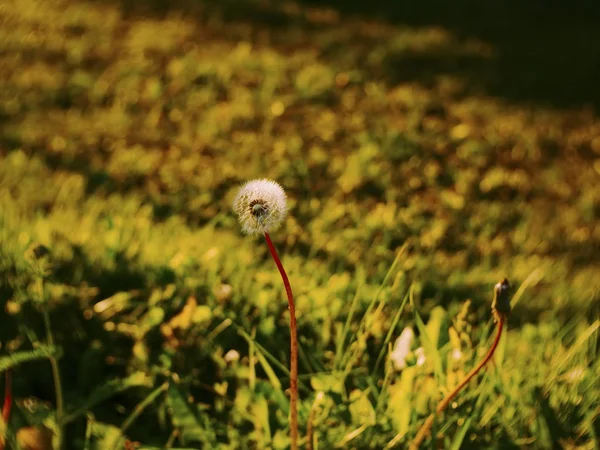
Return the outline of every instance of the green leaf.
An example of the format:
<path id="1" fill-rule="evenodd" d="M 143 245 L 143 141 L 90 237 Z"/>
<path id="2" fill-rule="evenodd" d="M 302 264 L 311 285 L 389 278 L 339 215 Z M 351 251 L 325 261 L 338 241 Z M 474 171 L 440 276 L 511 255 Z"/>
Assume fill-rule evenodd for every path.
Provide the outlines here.
<path id="1" fill-rule="evenodd" d="M 125 438 L 118 427 L 108 424 L 96 422 L 91 422 L 93 441 L 92 449 L 98 450 L 109 449 L 119 449 L 124 448 L 125 442 Z"/>
<path id="2" fill-rule="evenodd" d="M 368 397 L 367 393 L 358 389 L 354 389 L 350 394 L 350 402 L 349 409 L 352 419 L 352 423 L 357 424 L 361 424 L 374 425 L 376 421 L 376 414 L 372 404 Z"/>
<path id="3" fill-rule="evenodd" d="M 409 430 L 410 422 L 412 411 L 412 404 L 411 400 L 414 390 L 413 390 L 416 367 L 408 367 L 403 370 L 400 378 L 400 382 L 395 384 L 390 387 L 390 396 L 388 410 L 387 414 L 391 417 L 391 420 L 397 433 L 397 439 L 399 440 L 406 435 Z"/>
<path id="4" fill-rule="evenodd" d="M 51 404 L 35 397 L 28 397 L 26 405 L 20 406 L 18 405 L 19 410 L 25 419 L 27 424 L 32 425 L 40 425 L 45 423 L 54 421 L 54 417 L 55 411 Z M 52 428 L 50 425 L 48 428 Z"/>
<path id="5" fill-rule="evenodd" d="M 0 373 L 6 370 L 25 362 L 34 361 L 34 360 L 51 358 L 52 357 L 59 358 L 61 352 L 58 347 L 46 345 L 42 345 L 39 347 L 30 351 L 20 351 L 0 358 Z"/>
<path id="6" fill-rule="evenodd" d="M 254 418 L 254 422 L 256 430 L 262 438 L 260 441 L 262 441 L 266 444 L 270 442 L 272 438 L 272 435 L 269 420 L 269 406 L 267 401 L 263 395 L 256 395 L 250 405 L 251 413 Z"/>
<path id="7" fill-rule="evenodd" d="M 444 308 L 437 306 L 432 309 L 426 327 L 428 336 L 433 346 L 438 349 L 442 348 L 449 340 L 448 330 L 450 325 L 449 323 L 448 314 Z"/>
<path id="8" fill-rule="evenodd" d="M 327 373 L 314 374 L 316 375 L 311 376 L 310 381 L 311 386 L 315 391 L 332 392 L 342 394 L 344 387 L 341 379 L 338 375 Z"/>
<path id="9" fill-rule="evenodd" d="M 159 307 L 153 307 L 140 319 L 139 330 L 142 337 L 151 330 L 162 323 L 165 316 L 165 312 L 163 308 Z"/>

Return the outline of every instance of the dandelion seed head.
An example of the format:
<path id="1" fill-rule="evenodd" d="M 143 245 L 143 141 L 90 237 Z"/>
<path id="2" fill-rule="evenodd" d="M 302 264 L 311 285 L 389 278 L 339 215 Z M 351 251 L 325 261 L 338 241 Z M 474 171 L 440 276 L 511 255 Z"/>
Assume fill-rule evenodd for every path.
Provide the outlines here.
<path id="1" fill-rule="evenodd" d="M 277 183 L 271 180 L 265 179 L 250 180 L 241 186 L 233 202 L 233 211 L 237 216 L 242 227 L 242 231 L 247 234 L 255 234 L 267 232 L 276 229 L 281 223 L 286 216 L 287 210 L 286 196 L 282 187 Z"/>

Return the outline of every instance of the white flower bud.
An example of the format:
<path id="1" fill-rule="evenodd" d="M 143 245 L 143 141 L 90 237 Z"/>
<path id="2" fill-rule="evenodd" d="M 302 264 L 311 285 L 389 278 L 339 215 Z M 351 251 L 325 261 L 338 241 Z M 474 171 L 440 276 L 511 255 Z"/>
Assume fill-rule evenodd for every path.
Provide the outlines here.
<path id="1" fill-rule="evenodd" d="M 243 232 L 249 234 L 254 234 L 267 232 L 277 228 L 286 216 L 287 211 L 286 196 L 284 191 L 280 185 L 272 180 L 264 179 L 259 179 L 247 182 L 242 185 L 233 203 L 233 211 L 238 217 Z"/>
<path id="2" fill-rule="evenodd" d="M 224 360 L 228 363 L 236 362 L 240 360 L 240 355 L 238 351 L 234 349 L 230 349 L 224 356 Z"/>
<path id="3" fill-rule="evenodd" d="M 391 355 L 392 362 L 395 370 L 399 371 L 403 369 L 407 366 L 406 359 L 411 352 L 411 348 L 414 338 L 414 331 L 409 327 L 405 327 L 400 336 L 396 340 Z"/>

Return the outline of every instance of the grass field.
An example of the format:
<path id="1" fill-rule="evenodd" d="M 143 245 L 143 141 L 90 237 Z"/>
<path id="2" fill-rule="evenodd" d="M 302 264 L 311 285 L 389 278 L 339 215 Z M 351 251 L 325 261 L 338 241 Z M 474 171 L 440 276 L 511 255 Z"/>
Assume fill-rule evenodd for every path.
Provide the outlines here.
<path id="1" fill-rule="evenodd" d="M 436 420 L 427 449 L 598 449 L 600 437 L 600 116 L 600 32 L 593 19 L 597 6 L 583 0 L 576 14 L 562 14 L 558 5 L 519 7 L 509 0 L 481 8 L 466 0 L 448 8 L 436 0 L 418 6 L 336 2 L 161 1 L 5 0 L 0 3 L 0 399 L 9 378 L 14 401 L 5 435 L 6 449 L 121 449 L 125 448 L 288 449 L 289 329 L 284 287 L 263 239 L 244 236 L 230 208 L 238 186 L 248 179 L 268 177 L 280 183 L 288 194 L 289 217 L 272 235 L 295 292 L 300 346 L 300 447 L 309 448 L 305 430 L 311 421 L 313 450 L 406 448 L 434 406 L 485 353 L 494 331 L 490 307 L 495 283 L 507 276 L 513 286 L 512 313 L 495 359 Z M 411 328 L 415 335 L 404 354 L 394 342 Z"/>

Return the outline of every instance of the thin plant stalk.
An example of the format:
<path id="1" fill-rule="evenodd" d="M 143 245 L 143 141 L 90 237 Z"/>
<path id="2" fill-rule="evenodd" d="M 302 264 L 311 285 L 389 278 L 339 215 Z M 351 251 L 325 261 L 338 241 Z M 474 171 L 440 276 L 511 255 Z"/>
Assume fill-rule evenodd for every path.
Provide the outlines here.
<path id="1" fill-rule="evenodd" d="M 12 406 L 12 369 L 8 369 L 5 373 L 5 390 L 4 401 L 2 411 L 2 417 L 5 424 L 7 426 Z"/>
<path id="2" fill-rule="evenodd" d="M 307 426 L 307 431 L 306 435 L 307 437 L 306 450 L 313 450 L 314 446 L 314 423 L 316 414 L 320 404 L 324 397 L 324 392 L 319 392 L 316 397 L 311 407 L 308 419 Z"/>
<path id="3" fill-rule="evenodd" d="M 429 433 L 434 421 L 435 415 L 441 413 L 448 405 L 452 400 L 467 384 L 492 358 L 497 348 L 501 338 L 505 321 L 511 311 L 510 296 L 510 284 L 506 278 L 494 286 L 494 296 L 492 304 L 492 313 L 497 325 L 497 332 L 494 340 L 490 348 L 484 357 L 464 378 L 438 405 L 435 410 L 422 425 L 410 446 L 408 450 L 417 450 Z"/>
<path id="4" fill-rule="evenodd" d="M 50 354 L 49 359 L 51 366 L 55 391 L 56 411 L 57 433 L 57 450 L 61 450 L 63 446 L 63 438 L 64 406 L 60 371 L 57 358 Z M 45 327 L 47 344 L 52 347 L 54 346 L 54 337 L 51 324 L 49 311 L 44 301 L 43 282 L 40 277 L 38 280 L 38 289 L 42 306 L 42 313 Z"/>
<path id="5" fill-rule="evenodd" d="M 291 287 L 288 277 L 267 231 L 264 234 L 270 253 L 276 264 L 282 278 L 288 298 L 288 306 L 290 314 L 290 426 L 291 450 L 298 450 L 298 415 L 297 411 L 298 397 L 298 352 L 297 329 L 295 309 L 295 304 Z"/>
<path id="6" fill-rule="evenodd" d="M 428 435 L 433 424 L 436 415 L 439 414 L 445 410 L 452 400 L 468 383 L 492 358 L 499 344 L 503 329 L 505 319 L 503 315 L 500 315 L 497 322 L 497 332 L 494 340 L 490 348 L 486 354 L 476 367 L 472 369 L 458 385 L 449 393 L 446 396 L 437 406 L 435 412 L 431 413 L 419 430 L 416 436 L 410 446 L 408 450 L 417 450 Z"/>
<path id="7" fill-rule="evenodd" d="M 122 424 L 120 428 L 122 434 L 124 434 L 128 429 L 149 405 L 153 403 L 161 394 L 167 390 L 169 386 L 169 382 L 165 382 L 149 394 L 145 399 L 135 406 L 134 410 L 132 411 Z"/>

